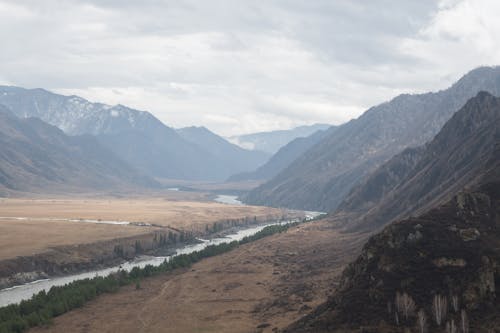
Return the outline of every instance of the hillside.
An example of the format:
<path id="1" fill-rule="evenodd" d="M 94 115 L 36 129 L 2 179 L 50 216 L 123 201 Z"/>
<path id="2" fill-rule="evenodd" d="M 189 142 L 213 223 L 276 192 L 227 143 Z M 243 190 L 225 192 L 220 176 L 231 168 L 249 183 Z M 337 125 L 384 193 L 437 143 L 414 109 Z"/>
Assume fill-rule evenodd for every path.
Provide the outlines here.
<path id="1" fill-rule="evenodd" d="M 371 108 L 358 118 L 340 126 L 332 133 L 297 159 L 287 168 L 271 180 L 252 191 L 243 198 L 244 202 L 251 204 L 262 204 L 323 211 L 333 211 L 357 183 L 392 157 L 407 148 L 419 146 L 432 139 L 457 110 L 463 106 L 468 99 L 473 97 L 480 91 L 487 91 L 495 95 L 500 95 L 500 67 L 483 67 L 471 71 L 449 88 L 440 92 L 414 95 L 401 95 L 388 102 Z"/>
<path id="2" fill-rule="evenodd" d="M 59 190 L 79 190 L 84 189 L 111 190 L 119 188 L 144 187 L 158 186 L 155 182 L 146 177 L 142 176 L 107 149 L 101 146 L 96 139 L 90 136 L 67 136 L 59 129 L 36 118 L 19 119 L 12 114 L 5 107 L 0 106 L 0 169 L 0 188 L 4 194 L 10 191 L 39 192 L 47 192 Z"/>
<path id="3" fill-rule="evenodd" d="M 327 130 L 331 125 L 323 124 L 313 124 L 315 125 L 301 126 L 287 130 L 281 130 L 266 132 L 262 132 L 230 137 L 229 140 L 234 143 L 244 148 L 262 151 L 266 152 L 270 154 L 274 154 L 278 152 L 278 150 L 296 138 L 307 137 L 319 130 Z"/>
<path id="4" fill-rule="evenodd" d="M 247 172 L 234 175 L 229 178 L 228 181 L 257 180 L 266 180 L 271 179 L 291 164 L 297 158 L 323 139 L 327 134 L 335 128 L 333 126 L 326 130 L 319 130 L 307 137 L 296 138 L 281 148 L 263 165 L 251 172 Z"/>
<path id="5" fill-rule="evenodd" d="M 227 141 L 227 140 L 210 131 L 204 127 L 193 127 L 195 126 L 177 129 L 177 133 L 184 139 L 187 141 L 197 145 L 214 156 L 228 169 L 227 173 L 235 172 L 239 172 L 243 170 L 253 170 L 259 167 L 269 159 L 269 154 L 260 151 L 244 149 Z"/>
<path id="6" fill-rule="evenodd" d="M 312 313 L 290 327 L 288 332 L 358 332 L 361 326 L 365 332 L 402 332 L 405 328 L 415 328 L 419 333 L 422 326 L 425 332 L 445 332 L 445 326 L 466 327 L 465 332 L 493 332 L 500 324 L 497 314 L 500 309 L 498 284 L 500 280 L 500 179 L 498 172 L 495 178 L 487 177 L 489 181 L 477 189 L 460 193 L 446 204 L 420 216 L 392 224 L 368 241 L 359 257 L 344 271 L 340 284 L 331 298 Z M 436 319 L 440 312 L 442 318 L 439 324 Z"/>
<path id="7" fill-rule="evenodd" d="M 351 191 L 333 215 L 345 221 L 345 227 L 350 230 L 374 230 L 391 221 L 420 213 L 448 200 L 462 188 L 474 186 L 477 181 L 484 173 L 489 162 L 500 166 L 500 99 L 482 91 L 464 105 L 444 126 L 435 138 L 423 147 L 408 149 L 392 158 Z"/>
<path id="8" fill-rule="evenodd" d="M 111 106 L 100 103 L 93 103 L 77 96 L 65 96 L 52 93 L 42 89 L 25 89 L 17 87 L 0 86 L 0 103 L 8 107 L 16 115 L 21 118 L 36 117 L 63 130 L 67 135 L 75 135 L 88 134 L 96 136 L 101 143 L 131 165 L 151 177 L 205 180 L 223 180 L 235 173 L 251 169 L 242 169 L 229 167 L 219 158 L 200 146 L 184 139 L 173 129 L 164 124 L 148 112 L 135 110 L 122 105 Z"/>

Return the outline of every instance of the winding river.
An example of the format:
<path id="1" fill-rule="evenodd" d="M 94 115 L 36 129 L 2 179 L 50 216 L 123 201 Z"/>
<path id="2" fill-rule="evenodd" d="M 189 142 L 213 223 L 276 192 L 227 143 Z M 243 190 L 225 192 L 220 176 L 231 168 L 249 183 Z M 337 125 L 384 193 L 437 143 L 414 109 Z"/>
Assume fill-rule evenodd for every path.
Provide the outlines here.
<path id="1" fill-rule="evenodd" d="M 296 220 L 289 220 L 285 221 L 278 221 L 257 226 L 249 227 L 227 235 L 223 237 L 206 240 L 200 238 L 198 243 L 186 245 L 176 250 L 176 254 L 169 256 L 154 257 L 152 256 L 143 256 L 117 266 L 76 274 L 45 279 L 0 290 L 0 307 L 20 302 L 20 301 L 29 299 L 34 295 L 43 290 L 47 291 L 54 286 L 61 286 L 69 283 L 73 281 L 100 276 L 106 276 L 121 270 L 125 270 L 129 271 L 136 267 L 142 268 L 148 265 L 158 266 L 166 260 L 170 260 L 174 256 L 182 254 L 188 254 L 196 251 L 200 251 L 210 245 L 215 245 L 240 240 L 247 236 L 253 235 L 269 225 L 286 224 L 298 221 Z M 223 203 L 241 205 L 242 203 L 238 201 L 236 196 L 220 195 L 214 200 Z M 321 214 L 316 212 L 306 212 L 306 219 L 311 219 Z M 116 222 L 114 221 L 103 221 L 106 222 Z"/>
<path id="2" fill-rule="evenodd" d="M 40 280 L 29 283 L 0 290 L 0 307 L 19 302 L 23 300 L 29 299 L 35 294 L 43 290 L 47 291 L 53 286 L 61 286 L 76 280 L 91 278 L 98 276 L 106 276 L 122 269 L 129 271 L 136 267 L 142 268 L 148 265 L 158 266 L 166 260 L 170 260 L 174 256 L 182 254 L 187 254 L 201 250 L 210 245 L 215 245 L 243 239 L 244 237 L 253 235 L 268 225 L 283 224 L 294 222 L 293 219 L 289 221 L 277 222 L 246 228 L 220 238 L 214 238 L 209 240 L 199 239 L 199 243 L 187 245 L 176 250 L 176 254 L 172 256 L 152 257 L 143 256 L 132 261 L 126 262 L 118 266 L 71 275 Z"/>

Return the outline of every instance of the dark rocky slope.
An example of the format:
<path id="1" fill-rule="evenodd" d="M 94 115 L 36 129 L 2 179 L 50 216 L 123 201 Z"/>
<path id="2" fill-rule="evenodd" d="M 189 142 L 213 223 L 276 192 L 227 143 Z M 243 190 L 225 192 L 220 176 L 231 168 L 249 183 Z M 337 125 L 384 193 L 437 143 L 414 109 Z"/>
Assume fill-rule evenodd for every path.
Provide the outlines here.
<path id="1" fill-rule="evenodd" d="M 392 157 L 407 148 L 419 146 L 432 139 L 457 110 L 463 106 L 467 100 L 473 97 L 480 91 L 488 91 L 495 95 L 500 95 L 500 67 L 483 67 L 470 72 L 448 89 L 434 93 L 414 95 L 401 95 L 388 102 L 371 108 L 358 118 L 340 126 L 332 133 L 296 160 L 287 168 L 271 180 L 252 191 L 243 198 L 246 203 L 288 207 L 324 211 L 333 211 L 358 182 Z"/>
<path id="2" fill-rule="evenodd" d="M 471 100 L 450 119 L 436 137 L 425 146 L 408 149 L 392 158 L 373 173 L 363 182 L 354 188 L 339 207 L 334 215 L 337 220 L 343 220 L 348 230 L 374 230 L 393 220 L 421 213 L 448 200 L 462 188 L 473 186 L 484 173 L 489 163 L 499 164 L 500 156 L 498 149 L 500 142 L 500 98 L 496 98 L 488 93 L 482 92 Z"/>
<path id="3" fill-rule="evenodd" d="M 392 224 L 370 239 L 364 247 L 360 256 L 344 272 L 339 286 L 331 299 L 312 313 L 290 327 L 286 332 L 408 332 L 421 332 L 417 318 L 425 316 L 426 322 L 424 332 L 449 332 L 452 325 L 461 328 L 463 318 L 467 319 L 468 332 L 495 332 L 500 324 L 500 242 L 500 189 L 499 164 L 484 177 L 490 180 L 476 189 L 460 193 L 447 203 L 416 218 L 412 218 Z M 443 304 L 440 308 L 445 315 L 440 325 L 436 322 L 435 314 L 439 301 Z"/>

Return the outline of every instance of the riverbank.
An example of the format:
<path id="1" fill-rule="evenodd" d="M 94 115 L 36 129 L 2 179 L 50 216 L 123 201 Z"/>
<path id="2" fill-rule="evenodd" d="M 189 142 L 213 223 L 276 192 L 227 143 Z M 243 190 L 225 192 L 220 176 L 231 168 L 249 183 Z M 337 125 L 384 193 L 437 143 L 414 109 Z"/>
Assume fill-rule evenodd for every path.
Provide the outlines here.
<path id="1" fill-rule="evenodd" d="M 136 266 L 129 271 L 122 269 L 105 277 L 99 276 L 89 279 L 77 280 L 63 286 L 54 286 L 47 292 L 43 290 L 28 301 L 24 301 L 19 304 L 13 304 L 0 309 L 0 332 L 21 332 L 30 327 L 47 324 L 53 318 L 73 309 L 80 307 L 85 303 L 101 294 L 116 291 L 121 287 L 136 282 L 136 289 L 140 288 L 138 284 L 139 279 L 156 275 L 179 268 L 186 267 L 205 258 L 217 255 L 230 251 L 239 246 L 273 234 L 285 231 L 294 224 L 277 224 L 266 226 L 252 234 L 244 237 L 239 240 L 221 240 L 219 244 L 208 244 L 201 250 L 188 253 L 182 253 L 164 260 L 160 265 L 154 266 L 149 264 L 143 267 Z M 241 237 L 246 233 L 240 233 L 234 237 Z"/>
<path id="2" fill-rule="evenodd" d="M 111 198 L 95 199 L 79 198 L 59 199 L 38 199 L 2 199 L 0 203 L 0 289 L 51 277 L 68 275 L 116 265 L 142 255 L 166 255 L 180 243 L 185 243 L 187 238 L 200 237 L 206 238 L 210 235 L 239 226 L 247 226 L 281 218 L 283 211 L 266 207 L 236 206 L 207 202 L 170 201 L 159 198 L 116 199 Z"/>
<path id="3" fill-rule="evenodd" d="M 54 319 L 53 324 L 46 328 L 41 327 L 31 330 L 30 333 L 59 333 L 66 332 L 85 333 L 120 332 L 124 333 L 147 332 L 194 332 L 242 333 L 255 332 L 275 332 L 310 312 L 312 308 L 322 302 L 336 285 L 339 274 L 343 268 L 356 254 L 363 241 L 363 236 L 341 234 L 325 220 L 302 224 L 283 233 L 277 234 L 240 246 L 229 252 L 206 259 L 193 265 L 188 269 L 183 269 L 142 280 L 138 290 L 135 285 L 126 286 L 116 293 L 106 294 L 88 303 L 84 307 L 74 310 Z"/>

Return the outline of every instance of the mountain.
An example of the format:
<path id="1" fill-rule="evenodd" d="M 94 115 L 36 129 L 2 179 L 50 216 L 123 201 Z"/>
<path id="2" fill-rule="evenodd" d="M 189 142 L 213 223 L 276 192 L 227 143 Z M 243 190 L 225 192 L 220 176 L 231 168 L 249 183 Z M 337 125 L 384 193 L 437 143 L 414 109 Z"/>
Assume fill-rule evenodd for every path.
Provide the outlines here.
<path id="1" fill-rule="evenodd" d="M 335 131 L 305 153 L 275 177 L 242 197 L 243 201 L 250 204 L 264 204 L 273 206 L 322 211 L 334 211 L 343 199 L 358 182 L 394 156 L 409 147 L 420 146 L 434 137 L 445 123 L 468 99 L 474 97 L 480 90 L 488 91 L 495 95 L 500 95 L 500 67 L 483 67 L 471 71 L 448 89 L 434 93 L 411 95 L 403 94 L 390 101 L 371 108 L 358 118 L 338 127 Z"/>
<path id="2" fill-rule="evenodd" d="M 459 193 L 447 203 L 420 216 L 389 225 L 383 231 L 369 239 L 358 258 L 345 269 L 339 285 L 330 299 L 307 316 L 291 326 L 286 332 L 381 332 L 492 332 L 500 326 L 500 291 L 498 287 L 500 280 L 500 184 L 499 171 L 500 167 L 497 162 L 496 177 L 484 177 L 485 182 L 477 188 Z M 443 319 L 438 323 L 438 315 Z M 453 331 L 452 326 L 459 329 Z"/>
<path id="3" fill-rule="evenodd" d="M 139 174 L 107 149 L 101 146 L 95 138 L 89 135 L 79 136 L 68 136 L 56 127 L 45 123 L 37 118 L 20 119 L 13 115 L 7 108 L 0 106 L 0 169 L 0 192 L 4 193 L 11 191 L 36 192 L 44 191 L 92 189 L 103 190 L 120 188 L 153 187 L 157 185 L 154 181 Z"/>
<path id="4" fill-rule="evenodd" d="M 319 130 L 325 130 L 330 127 L 330 125 L 324 124 L 313 124 L 315 125 L 301 126 L 288 130 L 282 130 L 267 132 L 262 132 L 230 137 L 229 141 L 247 149 L 257 150 L 266 152 L 270 154 L 274 154 L 282 147 L 296 138 L 309 136 Z"/>
<path id="5" fill-rule="evenodd" d="M 302 138 L 296 138 L 278 150 L 278 152 L 271 157 L 268 162 L 251 172 L 247 172 L 234 175 L 229 178 L 228 181 L 259 180 L 267 180 L 272 178 L 291 164 L 297 158 L 323 139 L 329 132 L 334 130 L 335 126 L 333 126 L 326 130 L 319 130 L 309 136 Z"/>
<path id="6" fill-rule="evenodd" d="M 165 125 L 151 114 L 147 112 L 135 110 L 122 105 L 111 106 L 99 103 L 92 103 L 82 98 L 75 96 L 65 96 L 52 93 L 42 89 L 25 89 L 17 87 L 0 86 L 0 104 L 5 105 L 21 118 L 36 117 L 63 130 L 68 135 L 90 134 L 96 136 L 101 143 L 129 164 L 144 173 L 152 177 L 205 180 L 223 180 L 236 172 L 245 170 L 234 170 L 225 166 L 224 162 L 198 145 L 185 140 L 173 129 Z"/>
<path id="7" fill-rule="evenodd" d="M 197 145 L 217 158 L 227 169 L 227 173 L 240 172 L 246 170 L 252 170 L 264 164 L 269 158 L 269 154 L 260 151 L 252 150 L 247 150 L 240 147 L 229 142 L 225 139 L 208 130 L 206 127 L 193 127 L 195 126 L 178 129 L 177 132 L 180 136 L 187 141 Z"/>
<path id="8" fill-rule="evenodd" d="M 461 188 L 473 186 L 485 171 L 488 163 L 500 161 L 500 99 L 486 92 L 480 92 L 476 97 L 469 100 L 443 127 L 433 140 L 421 147 L 408 149 L 395 156 L 379 168 L 364 181 L 354 188 L 341 204 L 334 215 L 342 218 L 348 230 L 374 230 L 395 219 L 400 219 L 412 214 L 418 214 L 431 208 L 455 195 Z"/>

